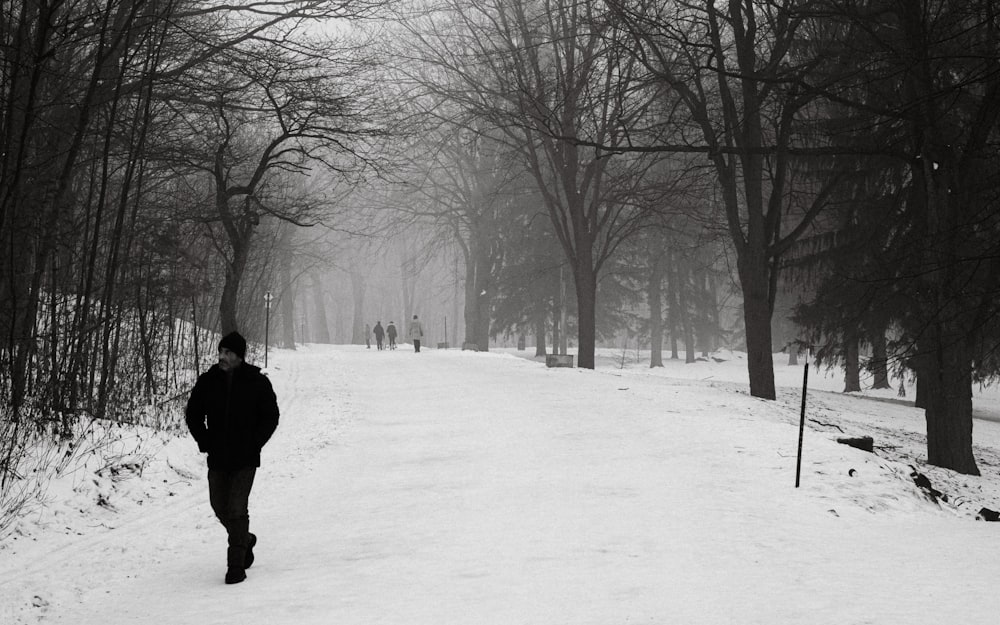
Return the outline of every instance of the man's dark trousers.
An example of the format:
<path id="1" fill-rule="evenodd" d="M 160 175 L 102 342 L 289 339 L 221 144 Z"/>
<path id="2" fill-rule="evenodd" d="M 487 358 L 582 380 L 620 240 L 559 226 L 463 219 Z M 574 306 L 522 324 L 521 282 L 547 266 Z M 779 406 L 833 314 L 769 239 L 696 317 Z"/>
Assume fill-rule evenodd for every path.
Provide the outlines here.
<path id="1" fill-rule="evenodd" d="M 248 502 L 256 471 L 255 466 L 234 470 L 224 470 L 210 469 L 208 474 L 210 501 L 213 511 L 227 531 L 228 537 L 227 566 L 243 568 L 246 552 L 249 546 L 249 525 Z"/>

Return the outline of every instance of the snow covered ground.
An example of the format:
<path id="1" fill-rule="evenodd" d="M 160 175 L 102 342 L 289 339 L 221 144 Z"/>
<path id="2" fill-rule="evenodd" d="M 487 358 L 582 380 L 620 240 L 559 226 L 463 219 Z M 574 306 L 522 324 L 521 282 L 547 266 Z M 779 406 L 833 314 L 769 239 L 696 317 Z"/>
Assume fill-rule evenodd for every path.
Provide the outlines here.
<path id="1" fill-rule="evenodd" d="M 794 488 L 802 368 L 775 361 L 780 398 L 773 403 L 749 397 L 741 355 L 650 370 L 642 354 L 604 351 L 597 370 L 550 369 L 517 351 L 478 353 L 429 349 L 417 355 L 406 344 L 392 352 L 353 346 L 313 346 L 272 354 L 270 374 L 282 409 L 281 425 L 265 453 L 251 500 L 251 525 L 260 540 L 246 583 L 224 586 L 225 535 L 208 508 L 204 461 L 188 438 L 121 431 L 117 458 L 93 459 L 50 486 L 48 503 L 25 518 L 0 544 L 0 623 L 147 624 L 603 625 L 633 623 L 686 624 L 993 624 L 1000 608 L 999 524 L 974 520 L 979 508 L 1000 509 L 1000 393 L 982 388 L 976 399 L 975 443 L 982 477 L 961 476 L 923 464 L 923 414 L 890 394 L 843 395 L 840 375 L 811 370 L 801 489 Z M 835 442 L 836 437 L 869 434 L 875 438 L 875 456 Z M 912 481 L 913 464 L 949 501 L 935 504 Z"/>

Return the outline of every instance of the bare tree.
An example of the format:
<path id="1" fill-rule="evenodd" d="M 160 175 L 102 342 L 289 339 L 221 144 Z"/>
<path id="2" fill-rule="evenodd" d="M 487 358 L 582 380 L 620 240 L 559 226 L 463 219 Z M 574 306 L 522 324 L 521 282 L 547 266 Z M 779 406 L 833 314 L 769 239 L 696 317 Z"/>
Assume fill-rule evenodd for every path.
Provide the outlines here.
<path id="1" fill-rule="evenodd" d="M 403 178 L 396 211 L 436 229 L 442 238 L 458 249 L 464 263 L 464 317 L 466 334 L 463 343 L 474 344 L 481 351 L 488 351 L 493 308 L 506 251 L 519 228 L 520 194 L 516 189 L 518 183 L 525 183 L 515 154 L 505 144 L 471 122 L 472 129 L 456 125 L 441 125 L 426 129 L 408 149 L 410 163 L 396 174 Z"/>
<path id="2" fill-rule="evenodd" d="M 185 83 L 168 96 L 180 119 L 195 133 L 187 140 L 177 142 L 163 155 L 191 171 L 199 171 L 211 181 L 212 196 L 203 215 L 191 215 L 217 230 L 226 270 L 220 308 L 223 334 L 239 327 L 237 300 L 256 230 L 264 216 L 269 216 L 299 225 L 310 225 L 331 218 L 335 205 L 313 190 L 297 193 L 303 187 L 289 184 L 288 177 L 307 176 L 316 168 L 332 171 L 341 177 L 358 174 L 371 164 L 365 152 L 365 140 L 379 134 L 366 107 L 373 104 L 364 90 L 363 63 L 292 53 L 282 49 L 253 46 L 249 50 L 232 51 L 206 75 Z"/>
<path id="3" fill-rule="evenodd" d="M 166 165 L 171 140 L 191 135 L 193 110 L 206 102 L 214 78 L 233 88 L 215 72 L 219 67 L 258 55 L 257 73 L 243 78 L 262 94 L 267 72 L 283 60 L 300 59 L 299 74 L 317 73 L 317 47 L 291 34 L 320 18 L 365 16 L 382 3 L 363 0 L 335 3 L 316 0 L 280 0 L 246 3 L 107 1 L 72 3 L 35 0 L 0 0 L 0 337 L 0 389 L 0 488 L 7 487 L 27 438 L 52 433 L 58 438 L 70 438 L 80 415 L 135 420 L 135 403 L 144 399 L 167 407 L 191 373 L 199 370 L 206 336 L 177 324 L 179 318 L 218 327 L 211 310 L 220 300 L 210 287 L 221 280 L 205 254 L 206 235 L 174 220 L 193 206 L 203 205 L 206 189 L 179 160 Z M 254 202 L 280 204 L 287 215 L 300 214 L 288 197 L 279 197 L 284 182 L 311 157 L 333 170 L 342 164 L 327 158 L 348 142 L 346 133 L 323 155 L 301 136 L 298 156 L 285 159 L 284 177 L 266 175 L 255 189 Z M 230 120 L 246 121 L 253 113 L 288 105 L 297 98 L 272 90 L 269 108 L 259 100 L 226 110 Z M 342 49 L 322 50 L 330 56 L 344 54 L 345 63 L 330 65 L 342 73 L 359 67 Z M 301 128 L 301 109 L 288 111 L 290 127 Z M 265 259 L 250 254 L 247 263 L 256 269 L 266 267 Z M 196 357 L 187 356 L 192 341 Z"/>
<path id="4" fill-rule="evenodd" d="M 558 0 L 550 3 L 491 1 L 469 3 L 451 0 L 439 11 L 406 23 L 424 69 L 409 76 L 424 93 L 459 106 L 504 132 L 507 142 L 520 153 L 541 192 L 559 243 L 569 261 L 577 298 L 579 366 L 594 368 L 597 279 L 601 269 L 618 245 L 639 226 L 639 213 L 627 200 L 627 186 L 640 183 L 646 163 L 638 157 L 622 158 L 613 156 L 616 147 L 626 142 L 626 128 L 644 113 L 643 100 L 630 97 L 632 61 L 609 42 L 620 34 L 614 22 L 597 4 Z M 585 141 L 607 147 L 583 147 Z"/>
<path id="5" fill-rule="evenodd" d="M 737 267 L 743 294 L 750 387 L 753 396 L 771 399 L 775 397 L 770 323 L 776 294 L 780 258 L 820 212 L 839 176 L 828 175 L 817 184 L 794 188 L 790 181 L 798 163 L 794 157 L 797 149 L 809 146 L 815 139 L 801 132 L 816 109 L 809 107 L 816 93 L 804 88 L 816 58 L 795 55 L 804 19 L 796 2 L 747 1 L 741 2 L 658 2 L 643 0 L 611 0 L 610 5 L 633 37 L 632 52 L 648 72 L 649 79 L 663 86 L 663 92 L 678 98 L 688 115 L 684 125 L 687 141 L 673 143 L 654 140 L 641 147 L 672 152 L 705 153 L 715 171 L 721 191 L 729 233 L 737 254 Z"/>

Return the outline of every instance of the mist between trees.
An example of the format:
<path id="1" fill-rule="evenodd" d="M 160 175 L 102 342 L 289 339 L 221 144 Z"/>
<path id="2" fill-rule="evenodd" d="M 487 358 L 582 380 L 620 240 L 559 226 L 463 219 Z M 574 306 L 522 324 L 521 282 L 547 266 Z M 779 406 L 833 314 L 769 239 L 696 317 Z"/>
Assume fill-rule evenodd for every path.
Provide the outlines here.
<path id="1" fill-rule="evenodd" d="M 867 366 L 880 386 L 914 378 L 927 416 L 928 461 L 963 473 L 978 474 L 972 446 L 972 386 L 997 374 L 1000 213 L 997 208 L 1000 22 L 991 2 L 894 1 L 678 2 L 631 0 L 529 2 L 521 0 L 191 2 L 187 0 L 123 0 L 82 4 L 0 0 L 2 107 L 0 115 L 0 379 L 5 399 L 0 419 L 0 476 L 7 499 L 35 449 L 66 450 L 97 420 L 177 428 L 181 405 L 197 373 L 213 363 L 218 335 L 239 328 L 262 354 L 265 333 L 281 348 L 305 342 L 365 342 L 365 324 L 423 318 L 433 343 L 488 349 L 493 341 L 526 339 L 537 355 L 574 350 L 578 366 L 593 368 L 595 347 L 631 341 L 648 349 L 655 368 L 666 348 L 689 359 L 725 346 L 747 351 L 751 394 L 774 399 L 773 352 L 809 346 L 821 363 L 845 367 L 849 391 Z"/>

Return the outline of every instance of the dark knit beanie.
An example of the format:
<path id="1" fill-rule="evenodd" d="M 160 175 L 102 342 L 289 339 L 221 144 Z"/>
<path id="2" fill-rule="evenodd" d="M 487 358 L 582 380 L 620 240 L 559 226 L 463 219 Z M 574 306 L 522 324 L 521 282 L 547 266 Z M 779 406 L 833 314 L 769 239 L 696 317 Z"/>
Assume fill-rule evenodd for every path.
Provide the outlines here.
<path id="1" fill-rule="evenodd" d="M 245 339 L 238 332 L 233 331 L 222 338 L 218 345 L 219 349 L 225 348 L 238 355 L 241 359 L 245 359 L 247 344 Z"/>

